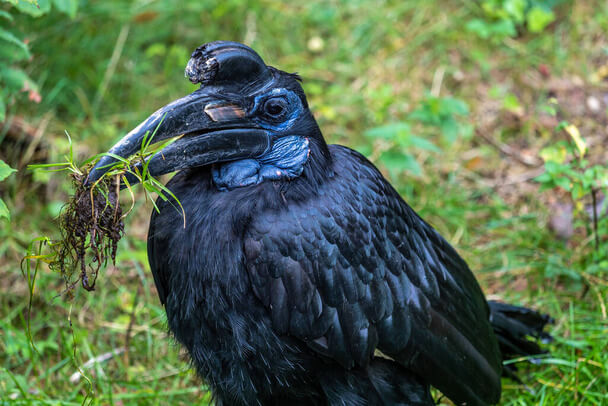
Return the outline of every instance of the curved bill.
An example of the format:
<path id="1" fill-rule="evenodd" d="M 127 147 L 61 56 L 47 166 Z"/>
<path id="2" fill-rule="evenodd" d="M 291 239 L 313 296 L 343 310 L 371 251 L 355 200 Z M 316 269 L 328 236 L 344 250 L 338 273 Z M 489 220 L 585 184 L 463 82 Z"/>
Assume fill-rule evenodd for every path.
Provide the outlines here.
<path id="1" fill-rule="evenodd" d="M 175 141 L 148 158 L 148 174 L 156 176 L 187 168 L 240 159 L 257 157 L 271 149 L 271 135 L 247 118 L 246 112 L 239 102 L 217 97 L 201 88 L 191 94 L 177 100 L 158 110 L 124 137 L 109 150 L 109 154 L 102 157 L 89 174 L 84 184 L 96 182 L 122 158 L 128 158 L 143 150 L 146 146 L 177 137 Z M 133 176 L 128 176 L 129 182 L 138 180 Z"/>

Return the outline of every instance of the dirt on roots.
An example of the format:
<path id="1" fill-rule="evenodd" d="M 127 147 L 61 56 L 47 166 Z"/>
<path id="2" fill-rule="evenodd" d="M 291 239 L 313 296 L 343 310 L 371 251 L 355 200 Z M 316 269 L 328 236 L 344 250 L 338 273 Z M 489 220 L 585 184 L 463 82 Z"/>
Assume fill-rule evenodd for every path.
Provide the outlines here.
<path id="1" fill-rule="evenodd" d="M 73 175 L 76 192 L 64 207 L 59 217 L 59 227 L 61 231 L 61 239 L 55 246 L 56 259 L 50 264 L 52 270 L 60 272 L 66 284 L 66 293 L 70 294 L 80 280 L 84 289 L 88 291 L 94 290 L 96 281 L 102 266 L 106 266 L 109 260 L 115 263 L 118 242 L 124 234 L 124 228 L 122 210 L 119 203 L 119 177 L 115 176 L 103 178 L 95 185 L 85 185 L 86 173 Z"/>

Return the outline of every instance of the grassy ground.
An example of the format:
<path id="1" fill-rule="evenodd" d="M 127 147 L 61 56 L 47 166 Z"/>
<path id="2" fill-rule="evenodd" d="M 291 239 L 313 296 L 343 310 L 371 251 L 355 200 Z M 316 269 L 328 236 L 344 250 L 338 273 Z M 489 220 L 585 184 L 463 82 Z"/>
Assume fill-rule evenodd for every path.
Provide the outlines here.
<path id="1" fill-rule="evenodd" d="M 23 168 L 33 160 L 58 161 L 67 148 L 63 130 L 71 132 L 81 158 L 106 150 L 113 142 L 160 106 L 195 89 L 182 76 L 189 52 L 203 42 L 222 38 L 246 42 L 260 52 L 266 61 L 282 69 L 301 73 L 312 107 L 328 141 L 355 147 L 374 159 L 409 203 L 461 251 L 490 297 L 536 308 L 553 315 L 551 352 L 535 365 L 522 365 L 519 372 L 524 385 L 505 380 L 502 405 L 608 404 L 608 276 L 606 220 L 600 221 L 604 234 L 596 251 L 589 218 L 582 212 L 589 195 L 572 202 L 560 188 L 541 192 L 533 178 L 543 172 L 541 149 L 564 139 L 564 132 L 553 130 L 561 119 L 576 124 L 589 143 L 589 160 L 607 163 L 606 67 L 608 9 L 604 1 L 565 2 L 554 8 L 556 21 L 536 34 L 521 27 L 519 35 L 504 38 L 495 33 L 484 39 L 470 29 L 470 21 L 489 18 L 477 1 L 383 1 L 371 7 L 368 2 L 308 2 L 304 5 L 289 5 L 257 0 L 245 7 L 238 1 L 173 3 L 169 1 L 82 3 L 74 21 L 53 13 L 36 20 L 20 16 L 15 23 L 29 37 L 34 57 L 27 69 L 41 84 L 42 103 L 15 105 L 2 131 L 0 157 L 21 170 L 1 187 L 13 217 L 0 227 L 0 401 L 18 404 L 72 404 L 161 405 L 206 403 L 209 397 L 204 385 L 190 372 L 187 360 L 166 333 L 166 322 L 146 261 L 145 238 L 151 205 L 140 199 L 126 226 L 127 237 L 121 241 L 117 265 L 104 271 L 94 293 L 79 291 L 71 303 L 62 299 L 60 277 L 41 269 L 29 314 L 29 290 L 19 264 L 32 237 L 53 234 L 52 219 L 71 189 L 65 175 L 31 174 Z M 368 131 L 394 122 L 435 145 L 435 149 L 385 130 Z M 571 232 L 559 231 L 561 208 L 573 205 Z M 545 113 L 553 97 L 559 105 L 557 117 Z M 30 136 L 14 129 L 18 122 L 28 123 Z M 394 156 L 409 155 L 416 162 L 405 164 Z M 34 349 L 25 330 L 29 316 Z M 600 102 L 600 110 L 594 109 L 590 97 Z"/>

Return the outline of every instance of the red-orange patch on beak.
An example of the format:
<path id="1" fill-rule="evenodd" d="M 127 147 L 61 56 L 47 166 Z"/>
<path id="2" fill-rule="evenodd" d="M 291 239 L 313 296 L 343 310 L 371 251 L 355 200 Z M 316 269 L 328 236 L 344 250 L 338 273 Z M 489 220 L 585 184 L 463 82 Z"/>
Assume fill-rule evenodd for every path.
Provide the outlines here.
<path id="1" fill-rule="evenodd" d="M 208 117 L 215 122 L 222 121 L 227 121 L 235 119 L 243 118 L 245 115 L 245 111 L 239 106 L 232 104 L 218 104 L 212 105 L 206 105 L 204 111 Z"/>

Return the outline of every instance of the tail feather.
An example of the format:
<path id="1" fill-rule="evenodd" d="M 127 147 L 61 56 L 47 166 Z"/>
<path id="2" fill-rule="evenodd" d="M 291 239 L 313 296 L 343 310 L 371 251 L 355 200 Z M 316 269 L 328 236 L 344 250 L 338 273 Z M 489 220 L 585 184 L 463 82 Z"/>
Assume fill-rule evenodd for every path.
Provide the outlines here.
<path id="1" fill-rule="evenodd" d="M 553 323 L 553 319 L 549 316 L 524 307 L 515 306 L 503 303 L 493 301 L 489 301 L 490 313 L 490 321 L 498 340 L 503 359 L 509 359 L 524 356 L 531 356 L 546 353 L 539 345 L 539 342 L 549 342 L 553 340 L 552 336 L 544 331 L 545 326 L 549 323 Z"/>

